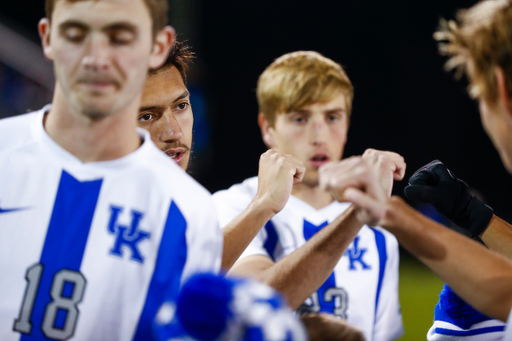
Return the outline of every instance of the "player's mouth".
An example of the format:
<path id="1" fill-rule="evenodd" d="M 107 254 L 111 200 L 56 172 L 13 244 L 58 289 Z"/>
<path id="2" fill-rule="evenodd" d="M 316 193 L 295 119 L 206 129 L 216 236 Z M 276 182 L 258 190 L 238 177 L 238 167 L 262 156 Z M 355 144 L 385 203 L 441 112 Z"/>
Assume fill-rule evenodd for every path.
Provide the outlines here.
<path id="1" fill-rule="evenodd" d="M 81 85 L 97 90 L 106 89 L 112 87 L 118 87 L 118 82 L 112 78 L 110 77 L 85 77 L 77 82 Z"/>
<path id="2" fill-rule="evenodd" d="M 173 148 L 166 151 L 165 152 L 169 157 L 179 165 L 183 162 L 186 151 L 184 148 Z"/>
<path id="3" fill-rule="evenodd" d="M 327 163 L 331 161 L 330 160 L 329 158 L 326 154 L 320 153 L 316 154 L 315 154 L 309 161 L 311 165 L 315 168 L 318 168 Z"/>

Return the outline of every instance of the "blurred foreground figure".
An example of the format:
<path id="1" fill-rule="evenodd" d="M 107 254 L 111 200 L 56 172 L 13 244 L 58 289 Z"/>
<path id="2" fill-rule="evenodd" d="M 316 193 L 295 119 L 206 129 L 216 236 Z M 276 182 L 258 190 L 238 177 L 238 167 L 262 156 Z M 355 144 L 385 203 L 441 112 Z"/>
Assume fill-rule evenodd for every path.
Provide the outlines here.
<path id="1" fill-rule="evenodd" d="M 486 205 L 476 196 L 472 194 L 468 185 L 463 181 L 459 179 L 440 160 L 434 160 L 417 171 L 410 177 L 409 183 L 404 192 L 411 199 L 433 205 L 436 210 L 453 223 L 449 227 L 482 243 L 481 237 L 487 238 L 486 230 L 494 228 L 488 224 L 492 221 L 496 223 L 503 221 L 493 215 L 493 209 Z M 450 340 L 454 337 L 472 339 L 478 337 L 478 340 L 501 340 L 504 335 L 505 323 L 495 320 L 477 311 L 454 293 L 449 286 L 445 285 L 439 296 L 439 300 L 434 313 L 434 322 L 427 335 L 428 340 Z"/>
<path id="2" fill-rule="evenodd" d="M 136 128 L 136 119 L 142 89 L 149 69 L 158 68 L 166 59 L 174 38 L 174 30 L 167 25 L 167 0 L 46 0 L 47 18 L 40 20 L 39 29 L 45 56 L 53 61 L 56 77 L 53 103 L 36 112 L 0 121 L 0 340 L 152 340 L 152 323 L 159 307 L 163 302 L 176 300 L 182 280 L 198 271 L 219 271 L 222 240 L 210 194 L 156 148 L 147 132 Z"/>
<path id="3" fill-rule="evenodd" d="M 348 200 L 356 204 L 359 216 L 369 224 L 378 224 L 393 233 L 404 246 L 438 274 L 463 300 L 482 313 L 508 323 L 503 340 L 512 340 L 512 263 L 510 259 L 512 247 L 512 230 L 510 226 L 489 214 L 488 210 L 470 200 L 467 203 L 471 209 L 470 216 L 462 217 L 462 223 L 473 215 L 473 222 L 482 222 L 491 217 L 491 222 L 482 230 L 479 224 L 468 224 L 469 229 L 481 234 L 482 239 L 491 251 L 481 244 L 429 220 L 411 208 L 399 197 L 386 198 L 369 166 L 364 164 L 361 158 L 353 158 L 342 162 L 325 166 L 320 172 L 320 180 L 324 187 L 330 189 L 339 200 Z M 441 52 L 451 57 L 447 64 L 448 68 L 457 68 L 468 75 L 470 82 L 470 94 L 479 101 L 482 124 L 498 151 L 507 171 L 512 172 L 512 2 L 507 0 L 487 0 L 479 3 L 468 10 L 459 12 L 458 21 L 442 22 L 442 29 L 434 36 L 441 41 Z M 346 176 L 343 181 L 333 178 L 333 169 L 344 169 Z M 484 170 L 483 176 L 492 176 L 492 170 Z M 432 188 L 424 191 L 436 191 Z"/>
<path id="4" fill-rule="evenodd" d="M 199 274 L 193 276 L 184 284 L 177 301 L 177 306 L 167 303 L 163 305 L 155 321 L 154 328 L 159 341 L 178 339 L 192 339 L 204 341 L 307 341 L 308 337 L 304 327 L 294 313 L 286 304 L 282 295 L 265 285 L 254 281 L 238 279 L 229 279 L 219 276 L 208 274 Z"/>

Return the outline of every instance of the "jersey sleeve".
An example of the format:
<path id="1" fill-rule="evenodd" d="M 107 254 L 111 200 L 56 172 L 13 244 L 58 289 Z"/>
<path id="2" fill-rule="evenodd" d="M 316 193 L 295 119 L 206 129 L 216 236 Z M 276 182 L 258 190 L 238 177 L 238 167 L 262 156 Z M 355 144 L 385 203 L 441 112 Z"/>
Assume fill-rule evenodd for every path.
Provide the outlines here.
<path id="1" fill-rule="evenodd" d="M 220 272 L 222 258 L 223 236 L 218 221 L 214 206 L 210 195 L 204 199 L 203 203 L 196 205 L 202 209 L 196 211 L 187 230 L 186 236 L 188 245 L 187 258 L 183 272 L 182 278 L 182 282 L 192 275 L 198 272 L 207 272 L 216 274 Z"/>
<path id="2" fill-rule="evenodd" d="M 398 243 L 395 237 L 386 231 L 379 229 L 384 235 L 386 246 L 387 259 L 379 297 L 378 305 L 376 311 L 374 330 L 374 340 L 379 341 L 385 341 L 397 339 L 403 335 L 404 331 L 403 327 L 401 310 L 399 300 L 398 286 L 399 278 L 399 252 Z"/>
<path id="3" fill-rule="evenodd" d="M 506 325 L 505 332 L 504 340 L 512 340 L 512 309 L 508 317 Z"/>

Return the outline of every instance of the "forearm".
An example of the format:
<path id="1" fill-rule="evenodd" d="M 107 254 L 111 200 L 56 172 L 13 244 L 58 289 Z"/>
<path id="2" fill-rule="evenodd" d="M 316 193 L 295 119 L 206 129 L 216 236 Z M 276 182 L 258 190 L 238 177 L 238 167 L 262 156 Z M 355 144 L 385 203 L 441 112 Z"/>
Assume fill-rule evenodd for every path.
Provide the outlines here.
<path id="1" fill-rule="evenodd" d="M 489 224 L 486 230 L 480 236 L 483 242 L 492 250 L 504 256 L 509 259 L 512 259 L 512 226 L 506 222 L 495 215 L 494 215 Z"/>
<path id="2" fill-rule="evenodd" d="M 471 305 L 483 313 L 503 321 L 507 319 L 512 303 L 512 263 L 500 256 L 490 251 L 478 243 L 469 239 L 434 222 L 412 209 L 402 200 L 395 197 L 389 201 L 386 217 L 382 225 L 396 236 L 400 243 L 429 267 L 442 279 L 448 283 L 455 292 Z"/>
<path id="3" fill-rule="evenodd" d="M 222 259 L 222 269 L 227 272 L 233 265 L 261 229 L 275 214 L 271 210 L 267 209 L 256 199 L 242 212 L 236 218 L 223 228 L 224 244 Z"/>
<path id="4" fill-rule="evenodd" d="M 350 207 L 334 221 L 315 234 L 307 243 L 260 274 L 258 279 L 277 289 L 285 295 L 292 309 L 296 309 L 314 292 L 324 283 L 332 272 L 335 266 L 363 225 L 356 218 L 354 209 Z"/>

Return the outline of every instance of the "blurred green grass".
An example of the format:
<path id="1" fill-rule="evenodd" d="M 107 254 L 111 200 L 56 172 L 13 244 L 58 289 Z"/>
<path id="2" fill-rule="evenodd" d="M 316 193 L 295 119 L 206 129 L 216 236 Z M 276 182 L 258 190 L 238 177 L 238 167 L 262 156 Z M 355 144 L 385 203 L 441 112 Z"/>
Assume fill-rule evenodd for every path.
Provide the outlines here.
<path id="1" fill-rule="evenodd" d="M 432 324 L 434 308 L 438 300 L 438 296 L 444 283 L 437 277 L 425 266 L 401 248 L 399 293 L 405 332 L 403 337 L 398 340 L 403 341 L 413 341 L 426 340 L 426 335 L 429 329 Z"/>

